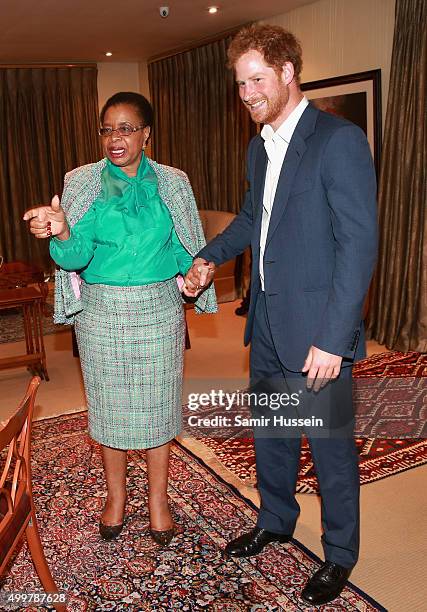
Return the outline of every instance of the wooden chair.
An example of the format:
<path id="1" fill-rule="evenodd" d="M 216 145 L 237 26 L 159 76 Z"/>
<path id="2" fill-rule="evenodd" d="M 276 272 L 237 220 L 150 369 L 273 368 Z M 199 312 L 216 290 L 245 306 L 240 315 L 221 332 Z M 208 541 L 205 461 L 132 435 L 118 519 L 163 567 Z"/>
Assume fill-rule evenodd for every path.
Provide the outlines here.
<path id="1" fill-rule="evenodd" d="M 51 574 L 45 558 L 38 530 L 32 493 L 31 476 L 31 441 L 32 419 L 36 393 L 40 383 L 40 377 L 33 377 L 29 384 L 27 391 L 17 410 L 6 424 L 0 431 L 0 452 L 4 451 L 3 455 L 4 465 L 0 480 L 0 575 L 2 575 L 23 534 L 25 533 L 33 562 L 44 589 L 47 593 L 58 594 L 58 590 Z M 66 610 L 65 605 L 52 603 L 57 610 Z"/>

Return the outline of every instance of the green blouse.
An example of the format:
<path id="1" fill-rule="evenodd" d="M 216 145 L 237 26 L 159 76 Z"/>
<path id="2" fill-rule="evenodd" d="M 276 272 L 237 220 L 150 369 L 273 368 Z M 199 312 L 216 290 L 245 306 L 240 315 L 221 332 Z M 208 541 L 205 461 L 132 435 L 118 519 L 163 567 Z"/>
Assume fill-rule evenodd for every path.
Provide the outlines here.
<path id="1" fill-rule="evenodd" d="M 136 177 L 129 177 L 118 167 L 108 161 L 102 173 L 100 194 L 82 218 L 71 228 L 69 240 L 63 241 L 52 238 L 50 244 L 50 253 L 55 262 L 62 268 L 69 271 L 79 271 L 82 278 L 89 284 L 95 283 L 124 286 L 149 284 L 172 278 L 179 273 L 185 274 L 192 264 L 193 258 L 184 248 L 178 238 L 168 209 L 161 199 L 158 191 L 157 178 L 143 153 Z"/>

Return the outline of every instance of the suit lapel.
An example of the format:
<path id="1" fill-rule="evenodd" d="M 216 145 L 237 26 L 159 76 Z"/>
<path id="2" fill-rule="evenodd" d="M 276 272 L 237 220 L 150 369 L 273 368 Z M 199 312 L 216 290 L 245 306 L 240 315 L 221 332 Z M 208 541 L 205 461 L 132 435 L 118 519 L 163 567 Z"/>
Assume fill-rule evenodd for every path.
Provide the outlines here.
<path id="1" fill-rule="evenodd" d="M 288 201 L 294 178 L 306 148 L 305 142 L 294 132 L 287 150 L 280 174 L 275 195 L 267 237 L 266 244 L 268 244 L 277 227 L 284 212 Z"/>
<path id="2" fill-rule="evenodd" d="M 254 196 L 253 200 L 254 204 L 254 225 L 255 247 L 259 248 L 261 223 L 263 206 L 263 198 L 265 181 L 267 166 L 267 156 L 262 139 L 260 138 L 255 160 L 254 178 L 253 182 L 254 188 Z"/>
<path id="3" fill-rule="evenodd" d="M 255 165 L 254 180 L 254 200 L 256 208 L 258 212 L 262 209 L 263 201 L 263 196 L 264 188 L 267 166 L 267 155 L 264 146 L 263 141 L 260 137 L 258 148 L 256 155 Z"/>
<path id="4" fill-rule="evenodd" d="M 275 231 L 286 208 L 295 176 L 307 147 L 305 140 L 313 133 L 315 124 L 319 111 L 309 104 L 302 115 L 297 125 L 289 144 L 281 170 L 275 195 L 267 237 L 266 244 L 270 241 Z"/>

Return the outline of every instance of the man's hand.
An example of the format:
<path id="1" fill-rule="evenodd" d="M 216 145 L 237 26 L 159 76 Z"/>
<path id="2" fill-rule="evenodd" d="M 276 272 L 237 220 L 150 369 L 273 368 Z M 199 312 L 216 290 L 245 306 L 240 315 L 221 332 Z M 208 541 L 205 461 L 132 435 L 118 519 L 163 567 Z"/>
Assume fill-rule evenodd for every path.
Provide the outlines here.
<path id="1" fill-rule="evenodd" d="M 192 266 L 187 273 L 183 288 L 183 293 L 190 297 L 197 297 L 209 284 L 213 278 L 215 270 L 215 264 L 212 262 L 208 262 L 201 258 L 196 258 L 193 262 Z"/>
<path id="2" fill-rule="evenodd" d="M 314 346 L 311 346 L 301 372 L 308 372 L 307 383 L 307 388 L 311 389 L 313 386 L 313 390 L 317 392 L 327 384 L 331 380 L 337 378 L 340 372 L 342 361 L 342 357 L 337 355 L 332 354 L 322 350 Z"/>
<path id="3" fill-rule="evenodd" d="M 61 240 L 67 240 L 71 236 L 64 211 L 61 206 L 59 198 L 56 194 L 52 199 L 50 205 L 37 207 L 29 210 L 25 213 L 23 219 L 30 222 L 29 226 L 31 232 L 37 238 L 47 238 L 52 236 L 56 236 Z"/>

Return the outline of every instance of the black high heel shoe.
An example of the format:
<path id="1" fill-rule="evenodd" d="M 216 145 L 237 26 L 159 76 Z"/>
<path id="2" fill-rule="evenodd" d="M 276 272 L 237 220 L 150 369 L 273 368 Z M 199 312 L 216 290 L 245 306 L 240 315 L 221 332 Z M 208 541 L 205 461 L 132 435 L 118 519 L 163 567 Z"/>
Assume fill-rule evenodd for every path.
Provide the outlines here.
<path id="1" fill-rule="evenodd" d="M 106 525 L 100 519 L 99 524 L 99 532 L 102 539 L 106 541 L 110 541 L 117 538 L 120 534 L 123 528 L 124 524 L 124 519 L 121 523 L 114 525 Z"/>
<path id="2" fill-rule="evenodd" d="M 116 539 L 120 534 L 123 528 L 125 521 L 125 512 L 126 508 L 127 498 L 125 498 L 123 509 L 123 518 L 121 522 L 117 524 L 110 525 L 103 523 L 102 518 L 102 514 L 99 522 L 99 532 L 102 539 L 106 541 L 110 541 Z M 107 506 L 107 502 L 106 502 L 102 513 L 105 511 Z"/>
<path id="3" fill-rule="evenodd" d="M 169 545 L 171 541 L 176 533 L 176 527 L 174 526 L 167 530 L 157 530 L 149 529 L 150 534 L 154 541 L 159 545 L 164 547 Z"/>

